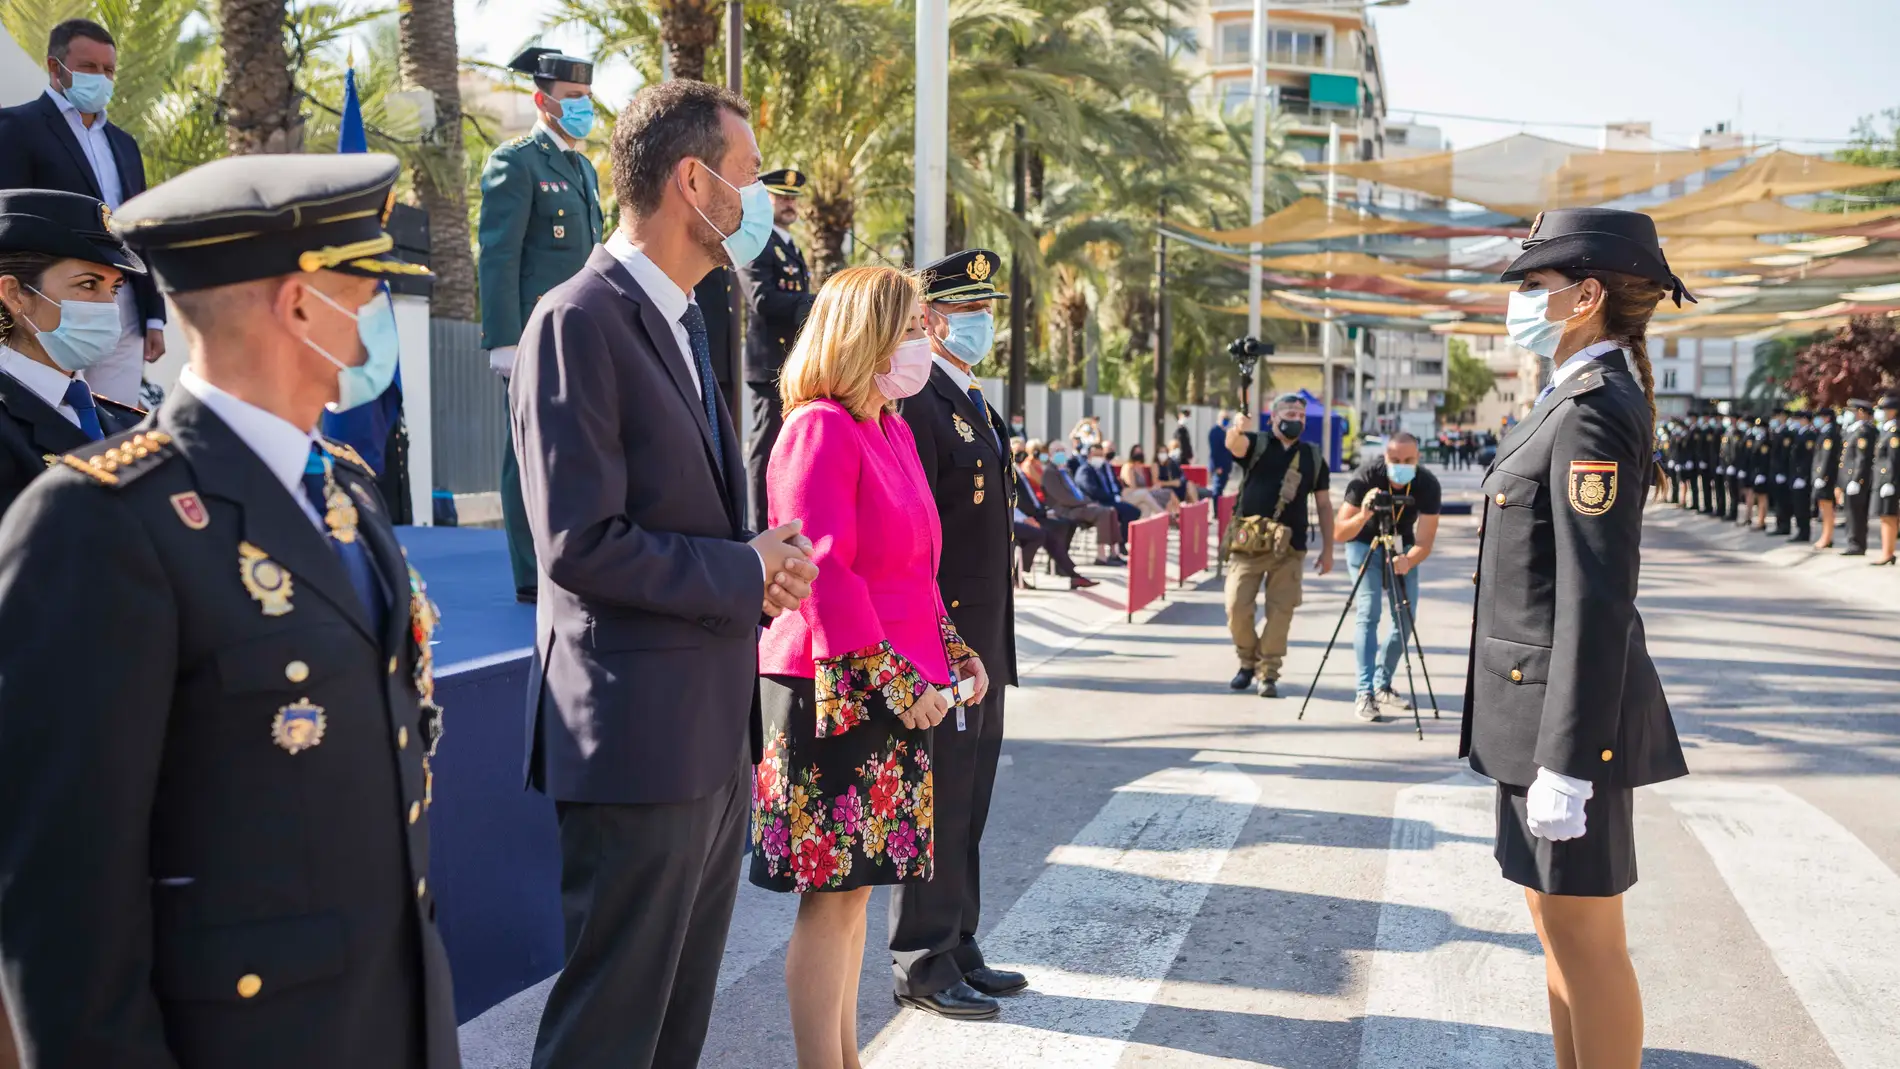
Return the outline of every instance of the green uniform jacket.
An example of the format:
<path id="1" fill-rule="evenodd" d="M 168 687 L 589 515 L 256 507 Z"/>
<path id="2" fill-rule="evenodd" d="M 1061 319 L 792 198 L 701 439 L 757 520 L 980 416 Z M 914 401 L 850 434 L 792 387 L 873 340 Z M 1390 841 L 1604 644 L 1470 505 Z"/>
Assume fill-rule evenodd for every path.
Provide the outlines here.
<path id="1" fill-rule="evenodd" d="M 603 225 L 597 176 L 591 162 L 581 153 L 568 151 L 548 130 L 539 126 L 531 133 L 505 143 L 494 151 L 484 168 L 478 239 L 480 248 L 478 264 L 484 350 L 518 345 L 525 320 L 542 295 L 581 270 L 593 248 L 603 239 Z"/>

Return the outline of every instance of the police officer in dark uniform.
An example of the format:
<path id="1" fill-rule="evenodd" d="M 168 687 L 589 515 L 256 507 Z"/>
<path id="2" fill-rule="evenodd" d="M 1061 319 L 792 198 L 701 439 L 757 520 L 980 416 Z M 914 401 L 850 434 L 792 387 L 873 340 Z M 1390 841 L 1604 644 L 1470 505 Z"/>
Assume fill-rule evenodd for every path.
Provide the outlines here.
<path id="1" fill-rule="evenodd" d="M 516 349 L 528 315 L 543 295 L 581 270 L 604 233 L 597 174 L 580 147 L 593 128 L 592 63 L 546 47 L 530 47 L 513 58 L 508 67 L 533 78 L 537 122 L 532 130 L 499 146 L 489 157 L 480 180 L 483 193 L 478 228 L 482 347 L 489 352 L 490 366 L 505 379 L 511 377 Z M 512 442 L 512 421 L 505 420 L 500 492 L 514 583 L 519 601 L 534 602 L 539 580 Z"/>
<path id="2" fill-rule="evenodd" d="M 1786 512 L 1794 525 L 1788 541 L 1806 543 L 1811 537 L 1811 519 L 1813 512 L 1811 477 L 1817 434 L 1812 422 L 1813 414 L 1805 410 L 1789 410 L 1787 417 L 1792 440 L 1787 462 L 1788 483 L 1784 493 Z"/>
<path id="3" fill-rule="evenodd" d="M 1815 438 L 1810 477 L 1810 491 L 1813 504 L 1820 523 L 1820 536 L 1812 545 L 1817 550 L 1832 547 L 1835 526 L 1841 433 L 1833 410 L 1824 408 L 1815 412 Z"/>
<path id="4" fill-rule="evenodd" d="M 1728 511 L 1726 519 L 1744 525 L 1748 518 L 1744 511 L 1749 502 L 1749 494 L 1752 488 L 1752 479 L 1749 473 L 1751 446 L 1750 429 L 1744 417 L 1727 418 L 1723 447 L 1728 496 Z"/>
<path id="5" fill-rule="evenodd" d="M 110 231 L 104 203 L 88 196 L 54 190 L 0 190 L 0 514 L 61 454 L 133 426 L 145 415 L 142 410 L 94 394 L 78 373 L 113 351 L 118 323 L 115 295 L 133 276 L 146 274 L 142 262 Z"/>
<path id="6" fill-rule="evenodd" d="M 1777 410 L 1770 425 L 1769 439 L 1768 489 L 1775 522 L 1771 534 L 1785 538 L 1791 534 L 1792 517 L 1790 507 L 1790 472 L 1792 468 L 1797 436 L 1793 427 L 1791 413 L 1784 408 Z"/>
<path id="7" fill-rule="evenodd" d="M 1871 512 L 1879 519 L 1882 557 L 1871 563 L 1877 566 L 1896 564 L 1896 543 L 1900 538 L 1900 472 L 1895 471 L 1900 458 L 1900 394 L 1888 393 L 1879 398 L 1880 421 L 1876 428 L 1876 442 L 1870 491 Z"/>
<path id="8" fill-rule="evenodd" d="M 1717 456 L 1716 418 L 1711 414 L 1705 413 L 1698 421 L 1694 435 L 1693 458 L 1695 469 L 1695 484 L 1698 496 L 1697 510 L 1706 516 L 1716 514 L 1715 495 Z"/>
<path id="9" fill-rule="evenodd" d="M 1768 422 L 1760 417 L 1755 417 L 1749 433 L 1748 458 L 1748 477 L 1750 514 L 1748 518 L 1757 531 L 1766 531 L 1767 516 L 1771 503 L 1771 482 L 1770 471 L 1773 436 Z"/>
<path id="10" fill-rule="evenodd" d="M 1603 208 L 1543 212 L 1503 280 L 1522 282 L 1512 299 L 1512 320 L 1532 328 L 1539 319 L 1562 327 L 1521 330 L 1527 346 L 1556 328 L 1554 388 L 1507 437 L 1486 477 L 1475 620 L 1460 750 L 1474 769 L 1498 781 L 1497 858 L 1507 879 L 1523 885 L 1554 973 L 1562 973 L 1566 991 L 1551 996 L 1554 1035 L 1572 1037 L 1571 1013 L 1591 1021 L 1591 1046 L 1605 1061 L 1559 1057 L 1564 1064 L 1637 1064 L 1642 1048 L 1640 996 L 1624 944 L 1621 895 L 1636 879 L 1631 788 L 1686 775 L 1686 765 L 1636 608 L 1644 502 L 1659 475 L 1652 462 L 1653 376 L 1644 341 L 1649 319 L 1662 296 L 1687 296 L 1665 260 L 1648 216 Z"/>
<path id="11" fill-rule="evenodd" d="M 980 1019 L 998 1014 L 997 996 L 1016 994 L 1028 985 L 1024 974 L 988 968 L 975 939 L 981 908 L 980 850 L 1004 734 L 1004 687 L 1017 684 L 1012 583 L 1014 488 L 1007 424 L 987 403 L 971 369 L 987 357 L 994 340 L 993 302 L 1007 298 L 994 284 L 1000 257 L 988 250 L 972 248 L 923 267 L 924 299 L 935 363 L 927 387 L 902 403 L 940 516 L 943 535 L 939 579 L 942 598 L 957 629 L 987 667 L 991 684 L 984 702 L 948 717 L 934 734 L 935 876 L 930 882 L 893 887 L 890 914 L 890 944 L 899 1003 L 953 1018 Z"/>
<path id="12" fill-rule="evenodd" d="M 447 1069 L 459 1065 L 449 971 L 428 882 L 429 755 L 439 732 L 429 644 L 436 612 L 402 554 L 371 471 L 314 431 L 326 402 L 342 410 L 377 398 L 394 375 L 397 334 L 384 280 L 427 270 L 395 260 L 382 225 L 400 167 L 391 155 L 237 156 L 202 166 L 125 203 L 112 225 L 152 267 L 193 340 L 188 367 L 162 409 L 138 427 L 68 453 L 21 496 L 0 529 L 0 810 L 0 934 L 8 1009 L 31 1064 L 318 1069 L 379 1066 Z M 102 621 L 124 640 L 99 644 Z"/>
<path id="13" fill-rule="evenodd" d="M 1868 400 L 1848 400 L 1846 407 L 1853 415 L 1853 422 L 1843 429 L 1837 495 L 1846 512 L 1848 546 L 1842 553 L 1846 556 L 1866 555 L 1867 532 L 1872 494 L 1873 461 L 1877 440 L 1877 429 L 1873 420 L 1873 406 Z"/>
<path id="14" fill-rule="evenodd" d="M 747 449 L 747 463 L 753 513 L 759 530 L 766 529 L 766 473 L 771 451 L 784 424 L 777 379 L 787 356 L 811 310 L 814 300 L 809 269 L 788 228 L 798 220 L 798 200 L 802 197 L 808 178 L 796 169 L 782 169 L 759 175 L 773 199 L 774 227 L 765 249 L 741 272 L 748 308 L 745 355 L 745 381 L 752 400 Z"/>

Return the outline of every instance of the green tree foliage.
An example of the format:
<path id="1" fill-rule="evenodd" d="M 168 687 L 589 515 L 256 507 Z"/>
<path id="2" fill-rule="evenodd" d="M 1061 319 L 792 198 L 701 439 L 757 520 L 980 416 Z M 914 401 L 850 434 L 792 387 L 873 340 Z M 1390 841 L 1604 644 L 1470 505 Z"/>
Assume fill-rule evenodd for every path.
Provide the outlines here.
<path id="1" fill-rule="evenodd" d="M 1483 361 L 1473 356 L 1469 344 L 1465 339 L 1455 337 L 1448 339 L 1447 352 L 1448 385 L 1443 403 L 1436 409 L 1441 420 L 1466 422 L 1480 401 L 1491 392 L 1495 384 L 1495 374 Z"/>

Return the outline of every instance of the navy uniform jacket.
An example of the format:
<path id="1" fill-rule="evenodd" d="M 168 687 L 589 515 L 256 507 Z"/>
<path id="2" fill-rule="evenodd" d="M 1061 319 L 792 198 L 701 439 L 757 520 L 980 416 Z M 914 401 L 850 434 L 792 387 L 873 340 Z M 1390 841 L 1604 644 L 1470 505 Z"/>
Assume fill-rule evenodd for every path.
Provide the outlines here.
<path id="1" fill-rule="evenodd" d="M 911 429 L 938 510 L 943 535 L 938 577 L 942 598 L 960 635 L 981 657 L 993 688 L 1017 683 L 1012 573 L 1014 485 L 1006 425 L 986 402 L 980 412 L 967 393 L 959 389 L 941 366 L 933 366 L 927 386 L 902 404 L 901 413 Z"/>
<path id="2" fill-rule="evenodd" d="M 88 445 L 85 433 L 23 383 L 4 373 L 0 373 L 0 516 L 4 514 L 30 482 L 62 454 Z M 95 395 L 96 411 L 104 432 L 109 436 L 137 425 L 145 411 Z"/>
<path id="3" fill-rule="evenodd" d="M 745 378 L 748 383 L 775 384 L 790 350 L 814 303 L 809 271 L 797 245 L 780 237 L 775 228 L 765 248 L 742 272 L 748 310 L 745 355 Z"/>
<path id="4" fill-rule="evenodd" d="M 1841 431 L 1838 423 L 1830 422 L 1825 429 L 1816 429 L 1813 449 L 1810 485 L 1816 494 L 1831 497 L 1833 489 L 1838 485 L 1837 480 L 1840 461 Z"/>
<path id="5" fill-rule="evenodd" d="M 1771 486 L 1786 486 L 1790 480 L 1790 473 L 1793 469 L 1797 430 L 1792 425 L 1784 424 L 1778 429 L 1770 429 L 1768 474 Z"/>
<path id="6" fill-rule="evenodd" d="M 478 229 L 478 272 L 482 321 L 482 348 L 491 349 L 518 345 L 529 314 L 542 296 L 580 271 L 604 235 L 597 176 L 587 156 L 567 149 L 549 130 L 539 126 L 532 132 L 497 147 L 486 163 L 481 179 L 482 199 Z"/>
<path id="7" fill-rule="evenodd" d="M 1873 495 L 1875 506 L 1882 504 L 1881 488 L 1885 485 L 1896 482 L 1896 453 L 1900 453 L 1900 429 L 1890 422 L 1883 422 L 1876 430 L 1877 439 L 1872 466 L 1872 477 L 1867 490 Z"/>
<path id="8" fill-rule="evenodd" d="M 1844 432 L 1838 482 L 1844 490 L 1849 483 L 1858 483 L 1859 492 L 1865 494 L 1870 492 L 1869 484 L 1872 476 L 1877 429 L 1873 420 L 1864 420 L 1850 432 Z"/>
<path id="9" fill-rule="evenodd" d="M 339 456 L 335 476 L 358 510 L 358 531 L 389 590 L 388 624 L 378 634 L 329 542 L 265 465 L 212 411 L 181 389 L 142 428 L 85 447 L 33 482 L 0 524 L 0 740 L 0 941 L 7 1003 L 30 1066 L 132 1069 L 329 1069 L 378 1066 L 448 1069 L 459 1064 L 449 972 L 429 887 L 424 750 L 407 568 L 370 472 Z M 255 594 L 243 578 L 248 546 L 277 566 L 251 564 Z"/>
<path id="10" fill-rule="evenodd" d="M 1475 613 L 1460 750 L 1475 770 L 1506 784 L 1531 785 L 1538 767 L 1612 787 L 1637 786 L 1686 775 L 1684 758 L 1636 608 L 1645 491 L 1651 476 L 1650 415 L 1643 391 L 1620 352 L 1611 352 L 1566 380 L 1506 437 L 1484 481 L 1485 499 Z"/>

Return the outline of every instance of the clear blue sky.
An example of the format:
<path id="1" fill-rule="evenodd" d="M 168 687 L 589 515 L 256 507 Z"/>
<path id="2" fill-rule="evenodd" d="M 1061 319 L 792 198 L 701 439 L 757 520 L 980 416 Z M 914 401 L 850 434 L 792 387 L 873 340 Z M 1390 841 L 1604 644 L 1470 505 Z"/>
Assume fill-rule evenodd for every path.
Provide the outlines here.
<path id="1" fill-rule="evenodd" d="M 1580 0 L 1412 0 L 1408 6 L 1374 11 L 1382 45 L 1392 118 L 1405 118 L 1408 108 L 1476 116 L 1599 126 L 1608 121 L 1649 120 L 1658 140 L 1688 145 L 1695 133 L 1720 121 L 1732 121 L 1743 134 L 1845 139 L 1858 117 L 1900 105 L 1900 0 Z M 1418 120 L 1443 127 L 1455 147 L 1469 147 L 1522 130 L 1559 139 L 1595 144 L 1591 130 L 1471 122 L 1420 115 Z M 1789 142 L 1790 150 L 1818 153 L 1838 146 Z"/>
<path id="2" fill-rule="evenodd" d="M 1526 127 L 1419 116 L 1419 120 L 1441 126 L 1457 147 L 1471 146 L 1522 130 L 1594 145 L 1594 131 L 1534 124 L 1650 120 L 1659 139 L 1688 145 L 1695 133 L 1719 121 L 1733 121 L 1743 133 L 1844 140 L 1858 117 L 1900 105 L 1900 0 L 1476 0 L 1412 0 L 1407 7 L 1376 10 L 1393 118 L 1406 118 L 1408 108 L 1531 122 Z M 462 52 L 499 62 L 539 30 L 550 0 L 456 0 Z M 600 89 L 609 100 L 631 92 L 629 71 L 602 71 Z M 1821 152 L 1836 146 L 1791 142 L 1791 150 Z M 580 48 L 580 42 L 556 35 L 547 43 Z"/>

